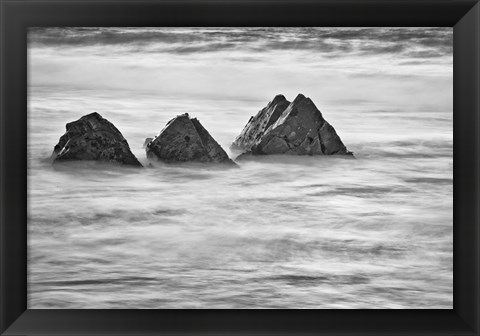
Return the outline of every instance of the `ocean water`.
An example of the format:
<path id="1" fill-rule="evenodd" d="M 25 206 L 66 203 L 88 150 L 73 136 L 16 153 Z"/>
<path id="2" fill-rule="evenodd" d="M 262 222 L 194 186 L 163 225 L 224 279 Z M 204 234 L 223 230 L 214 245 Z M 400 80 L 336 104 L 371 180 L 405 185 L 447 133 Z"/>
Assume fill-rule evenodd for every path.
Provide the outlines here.
<path id="1" fill-rule="evenodd" d="M 323 309 L 432 308 L 451 309 L 453 304 L 452 239 L 453 141 L 451 52 L 445 50 L 451 30 L 398 30 L 390 34 L 397 45 L 409 44 L 397 50 L 365 54 L 358 45 L 370 50 L 385 44 L 372 31 L 340 30 L 343 34 L 325 36 L 320 51 L 312 47 L 311 38 L 333 30 L 302 31 L 283 29 L 268 30 L 269 43 L 301 37 L 295 48 L 260 48 L 254 29 L 207 30 L 164 29 L 171 34 L 152 36 L 152 30 L 120 29 L 98 38 L 99 30 L 87 29 L 43 30 L 31 32 L 29 81 L 28 172 L 28 308 L 145 308 L 150 309 L 205 308 L 300 308 Z M 239 169 L 219 169 L 211 166 L 159 164 L 152 168 L 139 169 L 91 162 L 75 162 L 53 165 L 47 160 L 67 123 L 95 110 L 118 127 L 141 163 L 148 164 L 142 144 L 145 138 L 155 136 L 173 116 L 187 112 L 197 118 L 233 159 L 229 146 L 250 118 L 281 92 L 291 101 L 300 92 L 311 98 L 357 158 L 329 157 L 271 156 L 239 162 Z M 437 56 L 410 53 L 421 46 L 443 52 Z M 326 42 L 343 50 L 342 56 L 332 59 L 330 48 L 327 53 Z M 411 47 L 413 33 L 427 38 Z M 204 50 L 216 42 L 215 50 Z"/>

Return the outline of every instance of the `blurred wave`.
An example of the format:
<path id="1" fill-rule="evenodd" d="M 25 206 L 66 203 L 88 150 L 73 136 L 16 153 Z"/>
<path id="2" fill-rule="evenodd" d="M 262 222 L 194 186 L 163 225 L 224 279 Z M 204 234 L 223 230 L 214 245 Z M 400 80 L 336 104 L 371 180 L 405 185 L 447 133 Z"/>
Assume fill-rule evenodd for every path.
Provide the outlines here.
<path id="1" fill-rule="evenodd" d="M 29 42 L 33 47 L 50 46 L 109 46 L 128 46 L 130 50 L 179 53 L 211 52 L 241 48 L 250 52 L 256 52 L 268 50 L 311 50 L 338 55 L 346 52 L 350 53 L 355 52 L 362 54 L 391 53 L 402 53 L 407 56 L 422 58 L 446 56 L 451 56 L 453 45 L 453 36 L 450 28 L 404 28 L 400 29 L 379 27 L 369 28 L 347 28 L 306 27 L 290 28 L 275 27 L 269 28 L 253 27 L 231 28 L 175 28 L 171 27 L 155 28 L 109 28 L 51 27 L 53 28 L 31 27 L 29 31 Z"/>
<path id="2" fill-rule="evenodd" d="M 38 28 L 29 30 L 28 177 L 28 308 L 167 308 L 323 308 L 328 309 L 427 308 L 452 309 L 453 300 L 452 246 L 453 223 L 453 141 L 451 28 L 63 28 Z M 87 162 L 71 162 L 52 166 L 48 159 L 67 123 L 95 110 L 118 127 L 141 162 L 147 164 L 143 145 L 145 138 L 157 134 L 173 116 L 187 112 L 198 119 L 232 158 L 236 155 L 227 149 L 249 119 L 279 92 L 291 99 L 300 92 L 311 97 L 351 151 L 355 153 L 356 160 L 334 157 L 267 156 L 239 163 L 240 169 L 225 170 L 196 165 L 157 164 L 152 168 L 138 169 Z"/>
<path id="3" fill-rule="evenodd" d="M 267 162 L 257 161 L 241 163 L 241 170 L 213 171 L 196 167 L 167 165 L 141 171 L 112 166 L 108 169 L 103 165 L 72 163 L 60 170 L 41 162 L 33 160 L 29 178 L 29 308 L 371 308 L 452 308 L 452 179 L 451 158 L 441 156 L 424 159 L 406 158 L 361 159 L 351 160 L 328 158 L 269 158 Z"/>

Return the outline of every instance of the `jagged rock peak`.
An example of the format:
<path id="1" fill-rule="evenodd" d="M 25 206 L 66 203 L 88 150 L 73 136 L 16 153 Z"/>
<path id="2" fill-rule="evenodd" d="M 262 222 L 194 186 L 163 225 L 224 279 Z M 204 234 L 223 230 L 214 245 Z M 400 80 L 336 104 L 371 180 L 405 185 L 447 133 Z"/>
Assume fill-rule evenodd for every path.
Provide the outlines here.
<path id="1" fill-rule="evenodd" d="M 308 97 L 306 97 L 302 94 L 298 94 L 294 100 L 293 99 L 292 106 L 293 106 L 311 109 L 315 112 L 321 113 L 319 110 L 315 105 L 312 100 Z"/>
<path id="2" fill-rule="evenodd" d="M 55 146 L 51 158 L 53 162 L 66 161 L 85 160 L 102 161 L 137 166 L 142 166 L 130 150 L 128 143 L 119 130 L 113 124 L 103 117 L 97 112 L 92 112 L 75 121 L 66 124 L 66 133 L 60 137 L 58 144 Z"/>
<path id="3" fill-rule="evenodd" d="M 305 99 L 307 99 L 303 94 L 299 93 L 296 97 L 293 102 L 296 103 Z"/>
<path id="4" fill-rule="evenodd" d="M 269 103 L 269 105 L 273 105 L 278 103 L 283 102 L 287 100 L 284 95 L 280 94 L 279 94 L 275 96 L 273 100 Z"/>
<path id="5" fill-rule="evenodd" d="M 310 98 L 306 98 L 303 94 L 299 94 L 290 104 L 286 99 L 283 103 L 280 97 L 281 104 L 274 104 L 270 103 L 255 116 L 251 118 L 241 133 L 232 144 L 232 149 L 241 149 L 254 155 L 275 154 L 318 155 L 353 155 L 348 151 L 333 127 L 323 118 L 322 114 Z"/>
<path id="6" fill-rule="evenodd" d="M 192 162 L 215 163 L 225 163 L 235 165 L 235 164 L 221 147 L 201 124 L 197 118 L 191 118 L 187 113 L 177 116 L 168 122 L 167 124 L 157 136 L 146 145 L 146 153 L 148 158 L 153 159 L 157 159 L 166 162 Z"/>

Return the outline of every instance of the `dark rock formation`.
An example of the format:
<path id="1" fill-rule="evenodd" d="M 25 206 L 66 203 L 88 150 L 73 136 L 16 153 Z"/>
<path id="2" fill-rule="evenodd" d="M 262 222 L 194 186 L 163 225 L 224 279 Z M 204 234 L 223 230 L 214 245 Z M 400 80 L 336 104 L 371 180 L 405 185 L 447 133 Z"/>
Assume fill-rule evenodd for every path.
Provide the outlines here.
<path id="1" fill-rule="evenodd" d="M 278 95 L 263 109 L 255 117 L 251 117 L 241 134 L 236 138 L 232 145 L 231 149 L 241 149 L 254 155 L 277 154 L 312 155 L 352 155 L 343 143 L 333 127 L 323 117 L 312 101 L 301 94 L 299 94 L 292 103 L 288 102 L 283 95 Z"/>
<path id="2" fill-rule="evenodd" d="M 235 164 L 221 147 L 195 117 L 192 120 L 187 113 L 180 115 L 169 121 L 162 131 L 150 142 L 146 146 L 147 158 L 155 158 L 165 162 L 187 162 L 220 163 Z"/>
<path id="3" fill-rule="evenodd" d="M 132 153 L 126 140 L 117 128 L 111 123 L 96 112 L 94 112 L 80 118 L 76 121 L 66 124 L 66 133 L 60 137 L 58 144 L 55 146 L 51 157 L 54 162 L 63 161 L 86 160 L 93 160 L 117 163 L 136 166 L 142 166 Z"/>

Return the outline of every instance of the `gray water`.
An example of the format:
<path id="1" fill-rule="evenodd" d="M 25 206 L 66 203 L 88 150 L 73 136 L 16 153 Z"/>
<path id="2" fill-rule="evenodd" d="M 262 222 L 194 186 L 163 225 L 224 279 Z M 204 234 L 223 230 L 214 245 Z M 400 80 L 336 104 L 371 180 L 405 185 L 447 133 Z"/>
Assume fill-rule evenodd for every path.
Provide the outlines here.
<path id="1" fill-rule="evenodd" d="M 127 48 L 123 45 L 89 45 L 82 40 L 80 44 L 30 45 L 30 69 L 28 163 L 28 308 L 295 308 L 452 308 L 452 164 L 451 55 L 425 59 L 421 67 L 401 70 L 385 67 L 379 81 L 369 81 L 371 88 L 359 85 L 367 80 L 362 71 L 371 72 L 369 61 L 395 59 L 397 63 L 419 61 L 403 54 L 350 55 L 334 61 L 360 73 L 339 71 L 338 80 L 325 87 L 310 84 L 332 74 L 332 68 L 323 71 L 313 63 L 299 64 L 299 59 L 312 61 L 310 48 L 276 53 L 284 62 L 280 68 L 268 61 L 244 62 L 244 48 L 193 54 L 126 50 L 112 55 L 112 48 Z M 197 118 L 233 159 L 236 155 L 227 148 L 249 119 L 278 93 L 285 93 L 290 101 L 299 92 L 311 97 L 351 151 L 355 152 L 356 160 L 339 157 L 319 157 L 273 156 L 239 163 L 239 168 L 224 170 L 206 166 L 157 164 L 154 168 L 137 169 L 86 162 L 53 165 L 47 159 L 65 128 L 65 124 L 95 110 L 118 127 L 141 163 L 147 163 L 142 145 L 145 138 L 157 134 L 173 116 L 186 112 Z M 236 66 L 243 71 L 229 73 L 236 86 L 210 92 L 206 77 L 223 78 L 220 69 Z M 157 80 L 155 89 L 147 90 L 145 82 L 136 80 L 130 61 L 143 58 L 136 66 L 144 76 L 153 64 L 170 64 L 145 81 Z M 277 84 L 259 93 L 253 76 L 257 70 Z M 201 80 L 165 82 L 165 78 L 189 74 Z M 215 75 L 201 62 L 216 57 Z M 132 80 L 121 82 L 119 77 L 132 70 Z M 294 66 L 299 77 L 288 77 Z M 417 71 L 411 78 L 405 77 L 405 71 Z M 308 86 L 300 79 L 310 73 Z M 177 94 L 173 93 L 177 83 L 183 89 Z M 246 55 L 263 57 L 266 51 Z M 80 67 L 61 68 L 70 62 Z M 396 95 L 389 95 L 393 87 L 399 90 Z M 103 71 L 85 71 L 103 66 Z M 333 89 L 343 85 L 340 95 Z M 282 37 L 285 31 L 272 31 Z"/>

